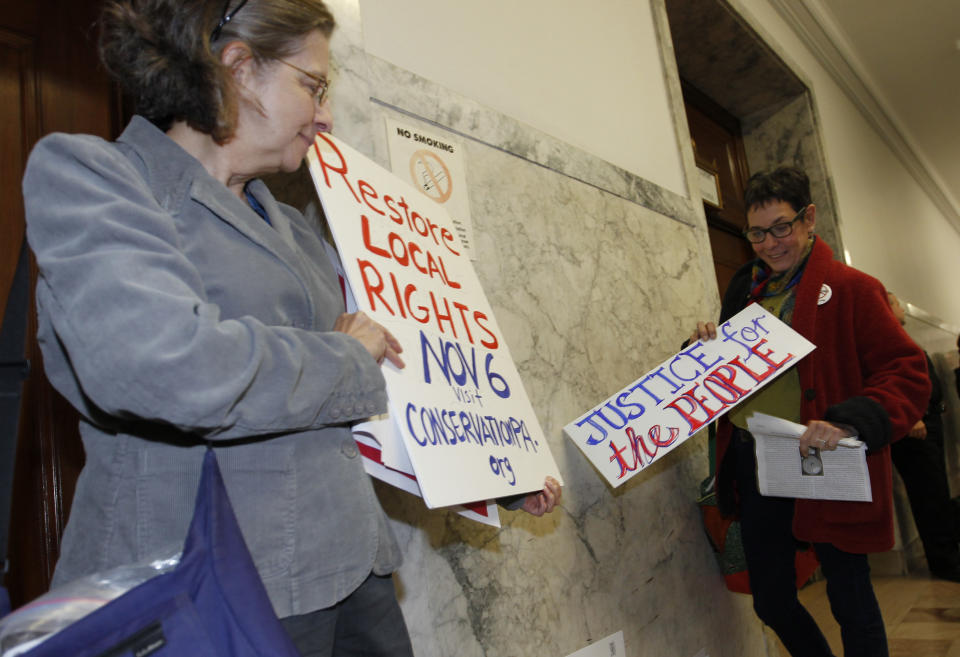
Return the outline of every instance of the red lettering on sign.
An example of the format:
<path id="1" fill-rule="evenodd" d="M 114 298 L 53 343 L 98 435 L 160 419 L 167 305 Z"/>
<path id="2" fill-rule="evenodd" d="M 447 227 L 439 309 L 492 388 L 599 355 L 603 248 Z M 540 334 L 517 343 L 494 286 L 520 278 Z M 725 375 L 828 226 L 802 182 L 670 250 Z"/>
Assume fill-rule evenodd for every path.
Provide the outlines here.
<path id="1" fill-rule="evenodd" d="M 665 448 L 674 444 L 680 436 L 680 429 L 675 427 L 668 427 L 670 437 L 665 439 L 661 438 L 662 429 L 660 425 L 654 425 L 648 430 L 647 438 L 653 447 L 648 447 L 642 435 L 638 435 L 632 427 L 626 427 L 625 432 L 627 443 L 623 448 L 618 448 L 611 437 L 609 444 L 613 454 L 610 458 L 610 462 L 616 461 L 620 469 L 617 479 L 623 478 L 627 473 L 644 467 L 655 460 L 660 448 Z M 646 462 L 641 452 L 647 456 Z M 625 457 L 624 452 L 628 452 Z"/>
<path id="2" fill-rule="evenodd" d="M 347 178 L 347 173 L 348 167 L 345 158 L 335 144 L 322 133 L 318 133 L 318 137 L 324 140 L 334 151 L 339 157 L 340 161 L 338 165 L 334 166 L 325 160 L 321 151 L 315 142 L 314 147 L 324 178 L 324 180 L 329 189 L 333 187 L 332 186 L 328 172 L 333 172 L 339 174 L 343 179 L 344 183 L 359 204 L 361 200 Z"/>

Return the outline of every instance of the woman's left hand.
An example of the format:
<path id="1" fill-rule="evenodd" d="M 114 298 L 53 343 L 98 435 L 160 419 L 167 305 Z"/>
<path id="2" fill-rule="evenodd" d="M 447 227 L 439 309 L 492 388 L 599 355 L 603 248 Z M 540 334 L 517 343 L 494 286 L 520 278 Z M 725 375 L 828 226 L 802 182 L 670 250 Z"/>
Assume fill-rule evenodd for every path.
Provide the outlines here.
<path id="1" fill-rule="evenodd" d="M 829 422 L 818 420 L 814 420 L 808 424 L 806 430 L 801 436 L 799 442 L 800 452 L 802 456 L 807 457 L 809 448 L 814 448 L 822 450 L 836 450 L 840 440 L 851 435 L 849 432 L 834 425 Z"/>
<path id="2" fill-rule="evenodd" d="M 562 488 L 559 483 L 552 477 L 548 476 L 545 481 L 545 485 L 543 490 L 537 493 L 532 493 L 527 496 L 521 508 L 532 515 L 539 517 L 552 511 L 559 502 L 562 494 Z"/>

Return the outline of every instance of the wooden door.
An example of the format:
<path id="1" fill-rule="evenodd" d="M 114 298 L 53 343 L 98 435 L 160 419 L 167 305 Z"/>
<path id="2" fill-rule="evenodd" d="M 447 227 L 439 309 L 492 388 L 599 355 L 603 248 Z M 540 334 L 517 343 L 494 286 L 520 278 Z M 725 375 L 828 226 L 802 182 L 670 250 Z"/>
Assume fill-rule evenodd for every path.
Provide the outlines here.
<path id="1" fill-rule="evenodd" d="M 752 249 L 741 233 L 746 224 L 743 191 L 749 174 L 738 120 L 690 85 L 684 84 L 683 91 L 688 124 L 693 143 L 696 165 L 705 179 L 711 175 L 715 178 L 713 200 L 704 202 L 709 235 L 720 296 L 722 297 L 733 275 L 740 266 L 754 257 Z"/>
<path id="2" fill-rule="evenodd" d="M 55 131 L 89 133 L 111 139 L 119 126 L 117 95 L 97 60 L 95 22 L 101 0 L 0 0 L 0 158 L 0 189 L 4 210 L 0 215 L 0 312 L 5 305 L 25 224 L 20 184 L 29 151 L 42 135 Z M 78 435 L 76 413 L 46 382 L 36 341 L 36 316 L 31 306 L 26 352 L 32 368 L 22 398 L 8 555 L 10 568 L 5 578 L 13 606 L 19 606 L 47 590 L 54 567 L 77 476 L 84 459 Z M 36 266 L 31 262 L 31 291 L 36 278 Z"/>

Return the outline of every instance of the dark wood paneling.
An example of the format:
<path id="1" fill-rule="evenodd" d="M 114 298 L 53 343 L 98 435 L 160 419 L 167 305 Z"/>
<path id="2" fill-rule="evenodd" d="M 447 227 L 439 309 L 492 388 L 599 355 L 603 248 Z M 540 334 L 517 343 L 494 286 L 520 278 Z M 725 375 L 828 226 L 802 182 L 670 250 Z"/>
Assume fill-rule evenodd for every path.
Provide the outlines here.
<path id="1" fill-rule="evenodd" d="M 42 135 L 55 131 L 88 133 L 110 138 L 118 132 L 116 93 L 98 62 L 95 45 L 95 21 L 101 0 L 33 0 L 29 2 L 1 1 L 0 6 L 0 92 L 4 98 L 0 131 L 0 160 L 3 172 L 0 194 L 6 211 L 0 214 L 0 292 L 9 287 L 5 273 L 17 260 L 9 255 L 17 248 L 24 229 L 23 202 L 19 185 L 29 150 Z M 36 338 L 36 316 L 31 308 L 26 354 L 31 363 L 31 374 L 24 386 L 13 495 L 9 553 L 10 569 L 5 579 L 14 606 L 22 605 L 48 589 L 83 456 L 77 429 L 77 414 L 46 381 Z M 31 280 L 36 281 L 36 266 L 32 262 Z"/>
<path id="2" fill-rule="evenodd" d="M 738 120 L 691 85 L 683 83 L 683 91 L 687 118 L 697 166 L 715 174 L 719 186 L 720 208 L 705 201 L 704 206 L 719 292 L 722 297 L 734 273 L 741 265 L 754 257 L 753 249 L 740 233 L 746 224 L 743 193 L 749 173 Z"/>
<path id="3" fill-rule="evenodd" d="M 33 61 L 35 52 L 33 40 L 7 30 L 0 29 L 0 98 L 5 99 L 0 105 L 0 174 L 0 196 L 4 201 L 4 212 L 0 214 L 0 234 L 3 238 L 0 242 L 0 324 L 2 322 L 18 258 L 20 244 L 24 234 L 23 213 L 23 201 L 20 192 L 20 182 L 29 146 L 36 138 L 38 123 L 36 112 L 36 89 L 34 83 Z"/>

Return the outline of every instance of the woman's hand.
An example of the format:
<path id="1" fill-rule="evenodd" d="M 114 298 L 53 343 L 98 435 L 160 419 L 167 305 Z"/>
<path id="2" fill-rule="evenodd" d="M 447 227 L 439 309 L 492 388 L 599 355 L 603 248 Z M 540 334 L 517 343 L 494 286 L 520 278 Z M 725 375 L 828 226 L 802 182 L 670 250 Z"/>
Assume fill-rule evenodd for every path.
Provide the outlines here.
<path id="1" fill-rule="evenodd" d="M 539 517 L 552 511 L 559 502 L 562 494 L 562 488 L 558 482 L 552 477 L 547 476 L 544 488 L 541 492 L 528 494 L 521 508 L 532 515 Z"/>
<path id="2" fill-rule="evenodd" d="M 398 340 L 388 330 L 361 311 L 354 313 L 345 313 L 339 316 L 334 325 L 333 330 L 344 333 L 358 340 L 378 363 L 382 363 L 385 358 L 399 368 L 405 367 L 405 363 L 399 356 L 403 349 Z"/>
<path id="3" fill-rule="evenodd" d="M 922 440 L 927 438 L 927 432 L 925 424 L 922 420 L 919 420 L 911 429 L 908 433 L 908 436 L 912 438 Z"/>
<path id="4" fill-rule="evenodd" d="M 801 436 L 799 442 L 800 452 L 803 457 L 807 457 L 809 448 L 814 448 L 822 450 L 836 450 L 839 442 L 842 438 L 851 437 L 851 433 L 834 425 L 829 422 L 818 420 L 814 420 L 808 424 L 806 430 Z"/>
<path id="5" fill-rule="evenodd" d="M 717 337 L 716 325 L 712 322 L 698 322 L 697 327 L 688 340 L 688 345 L 698 340 L 711 340 Z"/>

